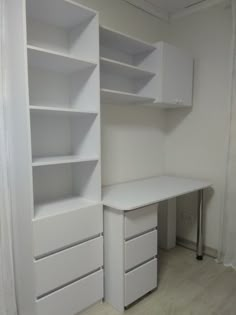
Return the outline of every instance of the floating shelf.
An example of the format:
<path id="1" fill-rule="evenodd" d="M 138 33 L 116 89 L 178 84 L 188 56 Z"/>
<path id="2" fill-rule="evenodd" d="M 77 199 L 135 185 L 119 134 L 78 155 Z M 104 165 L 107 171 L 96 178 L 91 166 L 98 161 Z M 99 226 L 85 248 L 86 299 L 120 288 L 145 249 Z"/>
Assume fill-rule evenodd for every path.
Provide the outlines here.
<path id="1" fill-rule="evenodd" d="M 38 1 L 32 0 L 27 0 L 27 15 L 32 19 L 36 19 L 41 21 L 58 27 L 69 29 L 74 27 L 81 23 L 85 22 L 86 20 L 90 19 L 96 15 L 96 12 L 83 6 L 72 0 L 66 0 L 62 1 L 54 0 L 42 0 Z"/>
<path id="2" fill-rule="evenodd" d="M 100 26 L 100 38 L 101 44 L 103 44 L 106 46 L 110 46 L 119 50 L 125 51 L 126 53 L 134 55 L 151 52 L 155 50 L 156 48 L 155 46 L 146 42 L 140 40 L 134 37 L 129 36 L 113 30 L 106 27 Z"/>
<path id="3" fill-rule="evenodd" d="M 29 45 L 27 45 L 28 51 L 28 60 L 29 66 L 40 68 L 66 74 L 74 73 L 74 72 L 88 68 L 92 68 L 96 67 L 96 63 L 91 61 L 74 58 L 62 53 L 58 53 L 54 51 Z"/>
<path id="4" fill-rule="evenodd" d="M 99 158 L 97 157 L 82 157 L 76 156 L 70 155 L 72 156 L 63 156 L 49 157 L 33 158 L 32 165 L 34 167 L 45 166 L 50 165 L 69 164 L 75 163 L 90 162 L 98 161 Z"/>
<path id="5" fill-rule="evenodd" d="M 46 203 L 40 204 L 36 204 L 35 207 L 35 216 L 34 220 L 40 219 L 45 217 L 52 216 L 71 211 L 78 210 L 81 208 L 85 208 L 97 204 L 97 201 L 96 203 L 87 199 L 79 197 L 72 197 L 74 196 L 63 199 L 53 201 Z"/>
<path id="6" fill-rule="evenodd" d="M 32 112 L 39 113 L 55 113 L 69 115 L 97 115 L 98 113 L 98 112 L 90 110 L 83 111 L 72 108 L 53 107 L 43 106 L 35 106 L 31 105 L 30 107 L 30 111 Z"/>
<path id="7" fill-rule="evenodd" d="M 106 104 L 139 104 L 152 103 L 156 100 L 153 98 L 140 96 L 136 94 L 128 93 L 120 91 L 113 90 L 107 89 L 101 89 L 101 103 Z"/>
<path id="8" fill-rule="evenodd" d="M 100 60 L 101 67 L 101 71 L 105 71 L 115 73 L 113 74 L 124 76 L 133 79 L 148 79 L 153 77 L 157 74 L 156 73 L 144 70 L 139 67 L 134 66 L 121 62 L 106 58 L 102 57 Z"/>

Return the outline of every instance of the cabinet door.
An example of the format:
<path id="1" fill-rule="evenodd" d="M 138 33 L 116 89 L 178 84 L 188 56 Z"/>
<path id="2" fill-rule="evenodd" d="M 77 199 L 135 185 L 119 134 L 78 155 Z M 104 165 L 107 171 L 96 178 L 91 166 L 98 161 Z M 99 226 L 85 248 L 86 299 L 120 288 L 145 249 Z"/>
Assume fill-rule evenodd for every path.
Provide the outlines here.
<path id="1" fill-rule="evenodd" d="M 193 70 L 193 60 L 188 54 L 177 48 L 173 46 L 166 43 L 162 43 L 162 61 L 163 59 L 162 68 L 162 95 L 161 100 L 168 108 L 168 104 L 171 107 L 192 106 Z"/>

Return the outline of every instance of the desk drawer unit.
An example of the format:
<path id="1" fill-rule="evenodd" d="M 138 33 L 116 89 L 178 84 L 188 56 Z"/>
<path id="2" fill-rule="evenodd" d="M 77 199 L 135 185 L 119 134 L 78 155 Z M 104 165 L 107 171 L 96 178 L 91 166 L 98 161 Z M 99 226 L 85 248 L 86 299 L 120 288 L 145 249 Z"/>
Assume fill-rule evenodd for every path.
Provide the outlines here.
<path id="1" fill-rule="evenodd" d="M 157 287 L 157 259 L 155 259 L 125 274 L 125 306 L 129 305 L 144 295 L 151 291 Z"/>
<path id="2" fill-rule="evenodd" d="M 35 219 L 33 224 L 34 232 L 34 254 L 36 258 L 53 253 L 77 243 L 81 242 L 99 235 L 103 232 L 103 222 L 102 205 L 94 205 L 77 210 L 64 212 L 57 215 L 44 217 L 39 219 Z"/>
<path id="3" fill-rule="evenodd" d="M 87 274 L 91 273 L 103 266 L 103 236 L 97 238 L 52 255 L 48 257 L 39 260 L 35 262 L 36 278 L 36 296 L 39 297 L 49 292 L 67 284 L 80 278 Z"/>
<path id="4" fill-rule="evenodd" d="M 125 242 L 125 269 L 126 271 L 156 256 L 157 254 L 157 230 L 155 230 Z"/>
<path id="5" fill-rule="evenodd" d="M 105 207 L 104 212 L 104 220 L 105 268 L 105 301 L 121 312 L 132 303 L 157 287 L 157 257 L 158 249 L 157 240 L 158 236 L 157 221 L 157 204 L 130 211 L 123 211 Z"/>
<path id="6" fill-rule="evenodd" d="M 128 239 L 135 236 L 143 233 L 156 227 L 157 225 L 157 204 L 153 204 L 155 205 L 150 205 L 136 210 L 125 212 L 125 239 Z"/>

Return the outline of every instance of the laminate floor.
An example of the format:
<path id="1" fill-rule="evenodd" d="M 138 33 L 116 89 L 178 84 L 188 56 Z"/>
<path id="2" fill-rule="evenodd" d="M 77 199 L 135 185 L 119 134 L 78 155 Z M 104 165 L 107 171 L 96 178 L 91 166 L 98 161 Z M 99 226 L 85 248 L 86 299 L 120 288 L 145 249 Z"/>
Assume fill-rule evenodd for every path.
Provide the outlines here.
<path id="1" fill-rule="evenodd" d="M 125 311 L 125 315 L 236 315 L 236 273 L 233 269 L 224 267 L 223 265 L 215 263 L 214 259 L 205 256 L 203 262 L 195 260 L 195 253 L 181 247 L 177 247 L 170 251 L 161 251 L 159 262 L 159 286 L 157 290 L 147 296 Z M 97 304 L 84 312 L 80 315 L 116 315 L 120 314 L 105 302 L 104 304 Z"/>

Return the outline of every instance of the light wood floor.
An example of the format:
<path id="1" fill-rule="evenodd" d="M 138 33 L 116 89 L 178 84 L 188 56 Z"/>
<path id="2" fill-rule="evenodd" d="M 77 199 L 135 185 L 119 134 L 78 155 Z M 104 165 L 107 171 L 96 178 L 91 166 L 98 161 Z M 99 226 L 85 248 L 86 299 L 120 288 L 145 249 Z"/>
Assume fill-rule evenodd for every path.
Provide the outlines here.
<path id="1" fill-rule="evenodd" d="M 147 296 L 126 311 L 124 315 L 173 315 L 177 314 L 186 315 L 236 315 L 236 272 L 231 269 L 215 263 L 213 258 L 205 257 L 203 262 L 196 261 L 194 252 L 185 249 L 181 247 L 178 247 L 173 250 L 160 253 L 160 262 L 159 285 L 158 290 Z M 105 303 L 96 305 L 81 314 L 84 315 L 117 315 L 120 314 L 109 305 Z"/>

